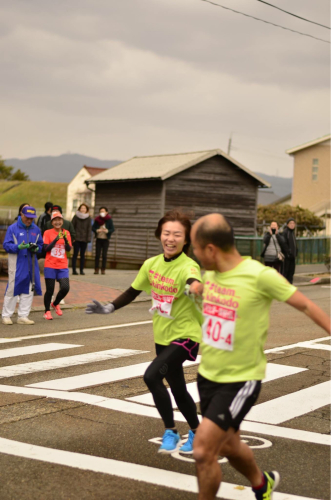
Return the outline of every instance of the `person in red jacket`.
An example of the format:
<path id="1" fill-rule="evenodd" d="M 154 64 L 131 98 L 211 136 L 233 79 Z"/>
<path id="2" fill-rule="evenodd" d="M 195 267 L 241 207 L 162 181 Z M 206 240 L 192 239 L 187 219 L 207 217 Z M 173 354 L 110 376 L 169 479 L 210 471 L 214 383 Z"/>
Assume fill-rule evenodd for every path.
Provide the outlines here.
<path id="1" fill-rule="evenodd" d="M 51 221 L 53 229 L 46 230 L 43 236 L 44 246 L 44 250 L 46 254 L 44 269 L 44 274 L 46 286 L 46 291 L 44 297 L 45 313 L 44 318 L 48 320 L 53 320 L 50 310 L 51 305 L 58 316 L 62 316 L 62 311 L 59 306 L 60 302 L 69 292 L 69 276 L 68 261 L 66 253 L 72 249 L 71 237 L 69 231 L 62 230 L 63 222 L 63 217 L 61 212 L 52 212 Z M 56 279 L 60 285 L 60 289 L 53 303 L 51 304 Z"/>

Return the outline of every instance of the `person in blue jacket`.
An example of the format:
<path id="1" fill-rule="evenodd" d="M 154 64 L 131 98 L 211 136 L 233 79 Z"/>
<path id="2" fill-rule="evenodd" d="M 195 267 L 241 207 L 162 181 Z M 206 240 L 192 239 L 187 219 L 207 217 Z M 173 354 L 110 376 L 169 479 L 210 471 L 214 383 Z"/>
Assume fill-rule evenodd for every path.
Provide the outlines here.
<path id="1" fill-rule="evenodd" d="M 5 294 L 2 312 L 2 323 L 6 325 L 13 324 L 11 317 L 14 313 L 17 302 L 19 297 L 18 318 L 17 323 L 22 324 L 31 325 L 35 323 L 28 317 L 31 309 L 34 293 L 38 295 L 42 295 L 39 268 L 36 254 L 41 251 L 43 245 L 43 241 L 40 230 L 34 222 L 36 215 L 36 209 L 30 206 L 25 206 L 22 210 L 21 214 L 16 222 L 9 226 L 3 243 L 3 247 L 8 254 L 8 282 Z"/>

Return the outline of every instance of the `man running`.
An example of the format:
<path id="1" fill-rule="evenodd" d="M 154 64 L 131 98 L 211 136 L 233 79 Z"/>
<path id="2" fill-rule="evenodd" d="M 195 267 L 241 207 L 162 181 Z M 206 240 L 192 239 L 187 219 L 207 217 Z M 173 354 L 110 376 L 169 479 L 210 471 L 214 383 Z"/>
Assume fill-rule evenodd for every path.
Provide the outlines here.
<path id="1" fill-rule="evenodd" d="M 197 430 L 194 442 L 194 456 L 196 463 L 199 488 L 199 500 L 211 500 L 215 498 L 221 482 L 222 474 L 217 460 L 219 455 L 227 458 L 232 466 L 249 480 L 257 500 L 269 500 L 280 479 L 279 472 L 262 472 L 256 464 L 252 450 L 240 440 L 239 425 L 258 398 L 262 381 L 265 377 L 266 359 L 263 350 L 269 324 L 269 310 L 273 299 L 285 302 L 304 313 L 330 334 L 330 318 L 321 309 L 302 294 L 273 269 L 265 266 L 249 257 L 242 257 L 235 247 L 233 230 L 226 218 L 219 214 L 210 214 L 198 220 L 191 232 L 194 253 L 206 270 L 203 283 L 194 282 L 190 286 L 190 292 L 203 295 L 203 311 L 205 319 L 203 326 L 203 341 L 201 345 L 202 357 L 198 375 L 198 383 L 203 419 Z"/>

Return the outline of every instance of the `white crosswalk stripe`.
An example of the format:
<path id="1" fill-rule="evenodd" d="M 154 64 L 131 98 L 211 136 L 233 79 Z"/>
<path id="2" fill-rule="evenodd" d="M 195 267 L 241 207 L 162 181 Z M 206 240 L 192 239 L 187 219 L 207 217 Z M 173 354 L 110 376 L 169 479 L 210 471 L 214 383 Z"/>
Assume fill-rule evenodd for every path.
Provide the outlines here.
<path id="1" fill-rule="evenodd" d="M 10 357 L 14 357 L 18 356 L 35 354 L 73 348 L 77 348 L 82 347 L 81 345 L 54 343 L 49 343 L 47 344 L 42 344 L 30 346 L 15 348 L 6 349 L 0 350 L 0 359 L 5 359 Z"/>

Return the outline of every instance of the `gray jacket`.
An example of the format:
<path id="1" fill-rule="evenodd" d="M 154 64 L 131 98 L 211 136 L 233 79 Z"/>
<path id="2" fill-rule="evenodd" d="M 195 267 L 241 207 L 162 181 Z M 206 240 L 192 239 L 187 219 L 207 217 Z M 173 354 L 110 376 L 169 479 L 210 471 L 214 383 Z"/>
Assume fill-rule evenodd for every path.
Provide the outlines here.
<path id="1" fill-rule="evenodd" d="M 76 241 L 89 242 L 91 241 L 92 231 L 92 221 L 90 216 L 85 219 L 81 219 L 79 218 L 75 215 L 72 220 L 72 224 L 75 230 L 76 236 Z"/>

